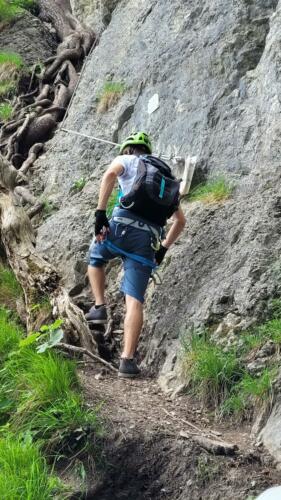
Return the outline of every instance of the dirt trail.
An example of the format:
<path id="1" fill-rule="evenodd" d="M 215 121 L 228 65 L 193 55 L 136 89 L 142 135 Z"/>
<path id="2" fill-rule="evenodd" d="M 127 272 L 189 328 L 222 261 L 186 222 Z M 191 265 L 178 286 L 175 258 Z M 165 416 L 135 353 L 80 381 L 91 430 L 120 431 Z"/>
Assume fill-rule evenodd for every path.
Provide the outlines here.
<path id="1" fill-rule="evenodd" d="M 101 413 L 107 423 L 107 435 L 111 437 L 106 441 L 105 460 L 106 464 L 100 474 L 99 479 L 89 486 L 88 494 L 82 497 L 87 499 L 104 500 L 124 499 L 133 500 L 168 499 L 172 500 L 207 499 L 250 499 L 271 485 L 278 484 L 278 473 L 264 452 L 256 449 L 251 441 L 249 429 L 240 425 L 238 429 L 225 425 L 212 423 L 212 417 L 188 396 L 183 395 L 173 400 L 163 394 L 153 379 L 142 378 L 135 380 L 118 379 L 116 375 L 98 370 L 89 367 L 81 371 L 81 378 L 88 402 L 91 406 L 103 401 Z M 196 432 L 186 421 L 200 428 L 203 434 L 214 440 L 219 439 L 238 445 L 239 449 L 234 456 L 224 456 L 214 455 L 203 448 L 191 438 L 183 439 L 179 432 Z"/>

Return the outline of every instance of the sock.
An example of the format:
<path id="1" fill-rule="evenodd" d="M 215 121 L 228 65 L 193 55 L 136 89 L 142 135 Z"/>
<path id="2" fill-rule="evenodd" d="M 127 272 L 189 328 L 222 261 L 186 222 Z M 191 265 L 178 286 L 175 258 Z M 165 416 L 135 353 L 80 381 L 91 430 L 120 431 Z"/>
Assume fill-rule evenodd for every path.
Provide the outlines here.
<path id="1" fill-rule="evenodd" d="M 99 305 L 95 305 L 95 309 L 98 309 L 104 306 L 105 306 L 105 304 L 101 304 Z"/>

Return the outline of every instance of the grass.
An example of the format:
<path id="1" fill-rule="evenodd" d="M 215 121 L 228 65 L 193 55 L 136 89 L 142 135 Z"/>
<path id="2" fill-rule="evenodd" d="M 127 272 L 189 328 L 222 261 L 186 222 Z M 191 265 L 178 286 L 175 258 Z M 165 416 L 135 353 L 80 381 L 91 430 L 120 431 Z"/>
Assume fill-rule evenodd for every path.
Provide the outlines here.
<path id="1" fill-rule="evenodd" d="M 17 301 L 23 297 L 23 291 L 11 269 L 3 265 L 0 265 L 0 305 L 8 307 L 6 308 L 16 309 L 16 305 Z"/>
<path id="2" fill-rule="evenodd" d="M 22 438 L 8 435 L 4 439 L 0 439 L 0 498 L 7 500 L 25 499 L 32 500 L 51 500 L 59 488 L 59 482 L 52 477 L 49 477 L 48 467 L 44 458 L 43 458 L 38 445 Z"/>
<path id="3" fill-rule="evenodd" d="M 13 110 L 13 108 L 11 104 L 9 103 L 0 103 L 0 121 L 8 121 L 11 117 Z"/>
<path id="4" fill-rule="evenodd" d="M 243 341 L 243 347 L 246 352 L 253 349 L 260 347 L 266 342 L 270 340 L 277 345 L 281 344 L 281 319 L 276 318 L 267 321 L 264 324 L 255 326 L 251 330 L 244 332 L 242 337 Z"/>
<path id="5" fill-rule="evenodd" d="M 98 97 L 99 105 L 98 103 L 97 111 L 101 113 L 105 112 L 117 103 L 120 98 L 124 93 L 126 89 L 125 83 L 120 82 L 106 82 L 104 85 L 100 94 Z"/>
<path id="6" fill-rule="evenodd" d="M 233 190 L 233 185 L 223 177 L 221 176 L 210 180 L 197 186 L 191 190 L 188 196 L 188 201 L 201 201 L 206 204 L 222 202 L 229 198 Z"/>
<path id="7" fill-rule="evenodd" d="M 107 216 L 109 219 L 112 215 L 114 208 L 118 205 L 119 193 L 119 189 L 115 188 L 112 192 L 109 198 L 107 205 Z"/>
<path id="8" fill-rule="evenodd" d="M 189 343 L 185 339 L 182 343 L 183 347 L 183 369 L 185 374 L 190 380 L 190 387 L 199 397 L 205 403 L 217 406 L 223 401 L 236 381 L 240 379 L 243 371 L 242 367 L 236 355 L 235 351 L 225 353 L 219 347 L 214 344 L 205 336 L 201 336 L 193 334 Z"/>
<path id="9" fill-rule="evenodd" d="M 15 67 L 20 68 L 24 65 L 22 57 L 18 54 L 10 52 L 0 52 L 0 65 L 6 64 L 10 64 L 14 66 Z"/>
<path id="10" fill-rule="evenodd" d="M 6 362 L 4 367 L 0 372 L 1 395 L 0 400 L 0 413 L 2 404 L 2 418 L 6 418 L 11 430 L 15 432 L 19 429 L 23 432 L 29 432 L 35 440 L 40 440 L 44 449 L 51 454 L 67 451 L 71 454 L 82 448 L 90 446 L 90 441 L 94 435 L 100 435 L 101 429 L 96 413 L 85 408 L 82 398 L 79 393 L 80 389 L 76 371 L 75 363 L 50 350 L 42 354 L 38 354 L 31 345 L 16 350 Z"/>
<path id="11" fill-rule="evenodd" d="M 210 340 L 210 332 L 204 331 L 198 334 L 190 333 L 182 337 L 182 370 L 192 392 L 196 394 L 203 403 L 211 405 L 222 416 L 239 416 L 247 419 L 252 413 L 254 406 L 268 400 L 272 394 L 272 385 L 278 371 L 276 359 L 272 359 L 271 368 L 264 368 L 259 375 L 251 375 L 247 370 L 247 364 L 250 353 L 260 348 L 269 340 L 273 342 L 278 350 L 281 343 L 281 319 L 275 317 L 249 331 L 240 332 L 240 348 L 234 346 L 225 352 L 221 347 Z M 275 316 L 280 313 L 280 300 L 272 303 Z"/>
<path id="12" fill-rule="evenodd" d="M 0 0 L 0 22 L 8 22 L 15 18 L 21 11 L 16 5 L 5 0 Z"/>
<path id="13" fill-rule="evenodd" d="M 20 55 L 10 52 L 0 52 L 0 100 L 11 97 L 15 94 L 17 87 L 19 77 L 19 73 L 24 69 L 24 63 L 22 58 Z M 7 113 L 7 111 L 4 107 L 4 112 Z"/>
<path id="14" fill-rule="evenodd" d="M 9 22 L 16 18 L 16 17 L 22 13 L 23 9 L 29 10 L 35 13 L 36 9 L 36 4 L 38 3 L 34 0 L 0 0 L 0 22 Z"/>
<path id="15" fill-rule="evenodd" d="M 277 370 L 274 368 L 270 370 L 266 368 L 262 372 L 260 376 L 254 377 L 247 373 L 246 372 L 238 385 L 234 387 L 229 396 L 222 404 L 220 410 L 222 416 L 229 416 L 231 415 L 237 417 L 242 416 L 246 417 L 248 412 L 253 406 L 269 399 L 272 393 L 272 383 L 277 374 Z"/>
<path id="16" fill-rule="evenodd" d="M 37 5 L 37 0 L 12 0 L 11 4 L 12 3 L 18 7 L 35 13 Z"/>
<path id="17" fill-rule="evenodd" d="M 50 474 L 50 463 L 54 464 L 61 459 L 69 459 L 69 466 L 73 465 L 77 459 L 87 457 L 90 461 L 95 455 L 95 460 L 99 459 L 98 443 L 103 431 L 97 409 L 87 409 L 82 396 L 75 363 L 52 349 L 48 349 L 43 353 L 39 353 L 37 346 L 46 340 L 46 334 L 50 333 L 56 334 L 61 324 L 61 319 L 50 325 L 43 325 L 40 331 L 26 337 L 22 328 L 12 318 L 12 312 L 2 307 L 0 311 L 0 498 L 11 500 L 21 499 L 38 500 L 65 497 L 56 495 L 66 491 L 57 479 Z M 4 266 L 0 266 L 0 291 L 5 299 L 17 298 L 22 292 L 12 272 Z M 40 304 L 35 304 L 35 307 L 49 307 L 48 297 L 42 297 Z"/>
<path id="18" fill-rule="evenodd" d="M 23 330 L 15 321 L 11 320 L 11 316 L 9 312 L 4 308 L 0 308 L 0 363 L 2 364 L 7 358 L 8 354 L 18 347 L 21 338 L 23 334 Z"/>
<path id="19" fill-rule="evenodd" d="M 16 91 L 16 85 L 14 81 L 10 80 L 0 80 L 0 99 L 11 97 Z"/>

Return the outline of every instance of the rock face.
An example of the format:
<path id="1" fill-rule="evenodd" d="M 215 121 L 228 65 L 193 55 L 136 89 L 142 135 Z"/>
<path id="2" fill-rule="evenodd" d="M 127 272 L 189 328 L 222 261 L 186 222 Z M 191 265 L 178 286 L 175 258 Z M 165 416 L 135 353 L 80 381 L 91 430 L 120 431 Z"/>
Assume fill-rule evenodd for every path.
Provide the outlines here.
<path id="1" fill-rule="evenodd" d="M 94 28 L 96 34 L 100 35 L 109 23 L 111 19 L 112 13 L 119 1 L 119 0 L 78 0 L 71 0 L 72 9 L 74 13 L 88 25 Z"/>
<path id="2" fill-rule="evenodd" d="M 265 446 L 275 458 L 278 463 L 281 464 L 281 428 L 280 424 L 281 420 L 281 407 L 280 394 L 273 408 L 270 416 L 264 428 L 259 435 L 259 439 Z"/>
<path id="3" fill-rule="evenodd" d="M 25 12 L 23 15 L 18 17 L 10 24 L 5 26 L 0 33 L 0 45 L 1 51 L 13 52 L 21 55 L 26 64 L 32 64 L 36 62 L 41 62 L 45 60 L 55 52 L 57 45 L 55 38 L 47 27 L 37 18 L 28 12 Z"/>
<path id="4" fill-rule="evenodd" d="M 280 82 L 281 3 L 276 0 L 250 1 L 213 0 L 204 5 L 197 0 L 165 3 L 159 0 L 145 1 L 130 0 L 105 4 L 110 12 L 98 45 L 87 63 L 65 124 L 67 129 L 118 142 L 133 130 L 144 129 L 152 135 L 156 152 L 197 155 L 198 161 L 195 178 L 218 174 L 231 178 L 236 185 L 232 198 L 224 204 L 207 206 L 199 203 L 182 203 L 189 223 L 179 242 L 168 254 L 161 271 L 162 286 L 151 285 L 148 294 L 145 329 L 142 346 L 146 364 L 155 372 L 161 371 L 162 383 L 166 369 L 169 378 L 178 365 L 176 359 L 180 347 L 179 336 L 191 327 L 206 325 L 216 329 L 228 314 L 235 316 L 237 324 L 248 324 L 262 318 L 269 297 L 280 295 L 281 277 L 281 194 L 280 143 L 281 139 L 280 102 Z M 93 229 L 93 214 L 96 204 L 99 178 L 117 150 L 113 147 L 60 130 L 52 141 L 46 155 L 36 162 L 37 177 L 34 183 L 34 192 L 55 204 L 56 210 L 38 229 L 37 248 L 57 265 L 69 290 L 74 294 L 84 290 L 87 249 Z M 122 94 L 117 102 L 105 112 L 97 112 L 104 85 L 108 81 L 122 83 Z M 159 97 L 159 108 L 150 115 L 147 103 L 156 92 Z M 74 182 L 84 177 L 87 182 L 82 191 L 75 194 L 72 189 Z M 94 1 L 91 24 L 94 29 L 99 3 Z M 76 2 L 76 7 L 87 14 L 90 3 Z"/>

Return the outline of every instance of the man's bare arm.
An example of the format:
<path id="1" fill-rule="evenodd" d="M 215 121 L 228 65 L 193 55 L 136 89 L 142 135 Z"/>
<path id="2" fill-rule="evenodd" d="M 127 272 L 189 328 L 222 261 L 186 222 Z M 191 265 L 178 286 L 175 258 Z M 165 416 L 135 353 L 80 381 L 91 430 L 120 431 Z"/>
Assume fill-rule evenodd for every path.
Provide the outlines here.
<path id="1" fill-rule="evenodd" d="M 169 248 L 177 239 L 184 228 L 186 223 L 186 219 L 181 207 L 179 207 L 179 209 L 174 213 L 172 218 L 173 220 L 172 226 L 170 228 L 167 234 L 165 239 L 162 241 L 162 245 L 166 248 Z"/>
<path id="2" fill-rule="evenodd" d="M 98 204 L 97 209 L 100 210 L 106 210 L 107 204 L 110 196 L 113 190 L 117 177 L 123 173 L 124 167 L 119 163 L 113 161 L 103 176 L 100 187 Z"/>

